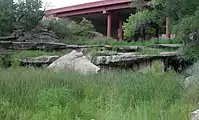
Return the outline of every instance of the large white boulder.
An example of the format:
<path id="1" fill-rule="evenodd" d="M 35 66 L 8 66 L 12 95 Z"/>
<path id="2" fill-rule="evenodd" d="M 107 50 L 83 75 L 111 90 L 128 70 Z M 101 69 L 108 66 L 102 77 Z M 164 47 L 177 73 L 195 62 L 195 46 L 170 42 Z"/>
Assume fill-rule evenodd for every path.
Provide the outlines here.
<path id="1" fill-rule="evenodd" d="M 89 61 L 90 60 L 85 57 L 87 56 L 84 56 L 82 52 L 78 52 L 74 50 L 72 52 L 66 55 L 61 57 L 47 67 L 50 68 L 59 69 L 70 68 L 82 74 L 86 75 L 92 73 L 96 73 L 101 69 Z"/>

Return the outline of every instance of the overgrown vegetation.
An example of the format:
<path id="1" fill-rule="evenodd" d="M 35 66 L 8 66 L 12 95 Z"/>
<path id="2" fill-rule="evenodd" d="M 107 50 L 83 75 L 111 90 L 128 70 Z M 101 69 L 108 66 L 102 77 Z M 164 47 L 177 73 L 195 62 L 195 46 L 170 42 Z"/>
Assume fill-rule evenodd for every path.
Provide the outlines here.
<path id="1" fill-rule="evenodd" d="M 194 13 L 197 14 L 197 9 L 199 5 L 199 1 L 197 0 L 153 0 L 149 1 L 145 0 L 133 0 L 134 6 L 135 7 L 136 5 L 137 11 L 135 14 L 132 14 L 124 25 L 124 29 L 125 37 L 129 38 L 130 37 L 134 36 L 137 32 L 144 36 L 146 35 L 148 29 L 152 29 L 159 34 L 165 33 L 165 24 L 166 18 L 169 18 L 170 24 L 170 30 L 172 30 L 172 28 L 174 32 L 179 38 L 179 35 L 182 39 L 185 34 L 186 37 L 187 33 L 193 33 L 194 30 L 197 29 L 196 21 L 198 20 L 197 15 L 194 15 Z M 184 34 L 183 35 L 183 36 L 180 35 Z"/>
<path id="2" fill-rule="evenodd" d="M 26 38 L 27 36 L 27 40 L 30 35 L 34 33 L 40 34 L 38 33 L 42 32 L 47 32 L 51 33 L 55 32 L 56 36 L 58 36 L 61 41 L 68 43 L 73 42 L 77 43 L 76 41 L 83 38 L 88 39 L 92 38 L 93 36 L 92 32 L 90 31 L 95 31 L 94 27 L 91 22 L 85 18 L 81 18 L 83 20 L 78 23 L 77 23 L 73 21 L 64 19 L 52 20 L 43 20 L 44 14 L 44 10 L 42 10 L 42 5 L 43 5 L 41 0 L 17 0 L 13 2 L 12 0 L 1 0 L 0 3 L 0 12 L 0 36 L 4 36 L 15 35 L 15 37 L 19 37 L 19 35 L 21 35 Z M 33 37 L 38 38 L 33 35 Z"/>
<path id="3" fill-rule="evenodd" d="M 185 44 L 182 52 L 184 53 L 185 58 L 186 58 L 191 61 L 196 61 L 199 59 L 198 56 L 198 50 L 196 49 L 198 45 L 198 28 L 199 30 L 198 23 L 198 13 L 199 1 L 197 0 L 153 0 L 149 1 L 145 0 L 133 0 L 133 4 L 137 9 L 137 13 L 133 14 L 128 18 L 126 23 L 124 23 L 124 33 L 126 38 L 131 40 L 133 36 L 134 40 L 135 40 L 139 39 L 135 37 L 138 37 L 143 36 L 142 40 L 146 39 L 146 35 L 152 34 L 154 37 L 154 35 L 163 34 L 165 33 L 165 29 L 166 19 L 170 20 L 169 21 L 169 30 L 173 34 L 175 34 L 176 38 L 180 42 Z"/>
<path id="4" fill-rule="evenodd" d="M 65 70 L 56 72 L 42 68 L 20 68 L 18 59 L 21 58 L 35 57 L 43 55 L 65 55 L 68 51 L 53 52 L 35 51 L 21 51 L 8 55 L 0 56 L 0 66 L 6 66 L 11 60 L 12 68 L 0 68 L 0 120 L 157 120 L 189 120 L 189 115 L 198 105 L 199 100 L 198 95 L 199 83 L 195 83 L 194 87 L 187 89 L 184 86 L 184 82 L 185 76 L 174 71 L 163 72 L 160 63 L 155 63 L 152 68 L 143 69 L 138 71 L 114 70 L 105 70 L 93 75 L 83 76 L 73 71 Z M 166 17 L 170 18 L 170 29 L 177 35 L 177 39 L 166 40 L 153 38 L 149 41 L 141 42 L 142 41 L 132 42 L 124 41 L 120 42 L 112 38 L 102 37 L 96 37 L 95 29 L 90 20 L 84 18 L 79 22 L 75 22 L 68 19 L 42 20 L 44 13 L 41 9 L 42 5 L 41 0 L 19 0 L 14 2 L 11 0 L 0 0 L 0 36 L 5 36 L 9 35 L 14 31 L 18 29 L 22 29 L 22 31 L 31 31 L 37 26 L 44 28 L 49 32 L 54 31 L 56 35 L 60 38 L 61 42 L 77 44 L 100 45 L 110 45 L 115 49 L 120 46 L 150 46 L 156 44 L 162 44 L 185 43 L 183 48 L 184 58 L 194 62 L 199 59 L 198 46 L 198 12 L 199 0 L 152 0 L 150 5 L 146 7 L 142 5 L 146 0 L 135 0 L 135 4 L 138 11 L 136 14 L 132 14 L 124 25 L 124 32 L 127 39 L 133 38 L 139 40 L 140 35 L 144 41 L 148 35 L 155 37 L 160 33 L 164 33 L 164 26 Z M 114 51 L 111 52 L 107 50 L 103 52 L 99 53 L 101 48 L 94 48 L 87 51 L 94 55 L 111 55 L 118 54 Z M 157 54 L 164 51 L 163 49 L 145 49 L 138 50 L 139 54 Z M 170 49 L 165 50 L 170 52 Z"/>
<path id="5" fill-rule="evenodd" d="M 11 54 L 11 57 L 14 58 L 23 58 L 36 57 L 45 55 L 48 56 L 60 56 L 64 55 L 69 51 L 62 51 L 58 52 L 54 51 L 50 52 L 40 51 L 17 51 L 19 52 L 15 52 Z"/>
<path id="6" fill-rule="evenodd" d="M 87 76 L 81 76 L 71 71 L 55 72 L 43 69 L 23 68 L 14 68 L 5 70 L 1 70 L 0 74 L 1 78 L 0 83 L 0 94 L 1 92 L 0 102 L 1 106 L 0 119 L 5 120 L 13 119 L 18 120 L 41 120 L 45 119 L 54 120 L 63 120 L 67 119 L 72 120 L 112 120 L 110 119 L 119 120 L 152 120 L 156 119 L 177 120 L 189 120 L 189 113 L 194 107 L 197 102 L 193 102 L 198 98 L 191 96 L 195 91 L 186 91 L 183 87 L 183 76 L 180 75 L 172 71 L 166 73 L 162 72 L 156 64 L 152 69 L 146 69 L 135 73 L 131 71 L 108 71 L 93 75 Z"/>
<path id="7" fill-rule="evenodd" d="M 91 31 L 95 31 L 94 27 L 91 22 L 92 21 L 87 20 L 86 18 L 82 18 L 81 22 L 79 23 L 72 21 L 68 19 L 64 19 L 52 20 L 43 20 L 43 23 L 48 30 L 51 30 L 55 32 L 58 37 L 63 41 L 61 42 L 70 43 L 78 43 L 82 40 L 80 39 L 84 39 L 84 41 L 91 39 L 93 37 L 91 33 Z"/>
<path id="8" fill-rule="evenodd" d="M 1 0 L 0 3 L 0 24 L 0 35 L 3 36 L 10 35 L 14 30 L 18 29 L 31 30 L 31 29 L 36 27 L 40 22 L 40 21 L 43 17 L 44 13 L 41 9 L 42 8 L 42 4 L 41 0 L 18 0 L 13 2 L 13 0 Z"/>

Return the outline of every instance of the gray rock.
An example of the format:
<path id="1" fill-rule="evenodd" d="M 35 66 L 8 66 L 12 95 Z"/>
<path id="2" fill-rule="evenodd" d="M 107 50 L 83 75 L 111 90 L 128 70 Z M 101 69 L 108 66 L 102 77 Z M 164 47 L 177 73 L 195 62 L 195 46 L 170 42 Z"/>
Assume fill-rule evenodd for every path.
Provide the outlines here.
<path id="1" fill-rule="evenodd" d="M 21 65 L 25 66 L 29 65 L 30 66 L 38 66 L 39 67 L 45 65 L 49 65 L 55 61 L 60 57 L 58 56 L 38 56 L 40 57 L 32 58 L 21 59 L 19 60 L 21 64 Z"/>
<path id="2" fill-rule="evenodd" d="M 63 43 L 47 42 L 24 42 L 8 41 L 0 41 L 0 48 L 6 50 L 54 50 L 71 49 L 80 49 L 89 48 L 100 47 L 104 47 L 101 45 L 82 45 L 84 46 L 80 45 L 68 45 Z"/>
<path id="3" fill-rule="evenodd" d="M 84 75 L 86 75 L 92 73 L 96 73 L 101 69 L 95 65 L 88 60 L 89 59 L 85 57 L 87 56 L 84 56 L 82 52 L 78 52 L 74 50 L 72 52 L 66 55 L 61 57 L 57 60 L 48 66 L 48 68 L 57 69 L 55 70 L 60 69 L 69 68 L 74 70 Z"/>
<path id="4" fill-rule="evenodd" d="M 22 42 L 59 42 L 59 37 L 55 35 L 55 33 L 51 31 L 48 31 L 47 29 L 40 27 L 37 26 L 37 27 L 31 30 L 27 31 L 26 31 L 22 28 L 16 30 L 11 34 L 14 35 L 16 37 L 15 41 Z"/>
<path id="5" fill-rule="evenodd" d="M 12 41 L 16 40 L 16 37 L 12 35 L 10 36 L 0 37 L 0 40 L 7 41 Z"/>
<path id="6" fill-rule="evenodd" d="M 154 44 L 156 45 L 152 45 L 149 47 L 156 48 L 170 48 L 177 49 L 181 47 L 183 45 L 181 44 Z"/>
<path id="7" fill-rule="evenodd" d="M 118 52 L 135 52 L 140 50 L 144 48 L 143 46 L 123 46 L 115 47 L 108 45 L 104 45 L 104 49 L 105 48 L 109 50 L 116 50 Z"/>
<path id="8" fill-rule="evenodd" d="M 143 55 L 138 55 L 134 53 L 124 53 L 119 55 L 103 56 L 99 56 L 93 57 L 92 62 L 97 65 L 106 65 L 114 63 L 127 62 L 131 62 L 141 60 L 148 60 L 159 59 L 163 59 L 169 57 L 175 57 L 179 55 L 181 55 L 177 52 L 163 52 L 159 54 Z"/>
<path id="9" fill-rule="evenodd" d="M 191 120 L 199 120 L 199 109 L 195 110 L 195 111 L 191 113 Z"/>
<path id="10" fill-rule="evenodd" d="M 45 42 L 44 43 L 40 42 L 20 42 L 4 41 L 0 41 L 0 47 L 1 49 L 10 50 L 59 50 L 64 49 L 68 46 L 65 44 L 61 43 Z"/>
<path id="11" fill-rule="evenodd" d="M 199 70 L 199 61 L 198 61 L 195 63 L 187 69 L 185 71 L 186 74 L 194 76 L 198 76 Z"/>
<path id="12" fill-rule="evenodd" d="M 196 85 L 199 78 L 199 77 L 194 76 L 190 76 L 186 78 L 184 82 L 185 88 L 188 88 L 194 85 Z"/>

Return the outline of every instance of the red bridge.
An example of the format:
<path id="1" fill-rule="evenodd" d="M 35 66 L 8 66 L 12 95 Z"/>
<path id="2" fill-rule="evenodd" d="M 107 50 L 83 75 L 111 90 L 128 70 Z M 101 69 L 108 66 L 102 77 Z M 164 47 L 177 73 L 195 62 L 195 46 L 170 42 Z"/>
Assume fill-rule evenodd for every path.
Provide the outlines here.
<path id="1" fill-rule="evenodd" d="M 123 38 L 123 29 L 122 31 L 123 20 L 125 20 L 130 14 L 131 13 L 135 12 L 135 9 L 131 8 L 131 4 L 132 0 L 104 0 L 102 1 L 94 2 L 83 4 L 72 6 L 54 9 L 48 10 L 46 12 L 46 16 L 49 17 L 57 17 L 61 18 L 68 17 L 71 19 L 78 21 L 79 20 L 83 17 L 85 17 L 93 22 L 94 26 L 97 28 L 96 30 L 101 33 L 105 34 L 108 36 L 119 37 L 120 40 L 124 39 Z"/>

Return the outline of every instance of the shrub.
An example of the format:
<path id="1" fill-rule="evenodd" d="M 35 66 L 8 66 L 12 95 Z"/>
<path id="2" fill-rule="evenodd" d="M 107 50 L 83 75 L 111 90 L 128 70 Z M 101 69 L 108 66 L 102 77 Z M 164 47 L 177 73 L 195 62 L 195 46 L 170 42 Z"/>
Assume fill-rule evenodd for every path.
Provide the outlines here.
<path id="1" fill-rule="evenodd" d="M 46 21 L 42 22 L 47 26 L 48 29 L 54 31 L 58 37 L 59 36 L 61 38 L 66 38 L 64 37 L 69 38 L 72 36 L 72 31 L 69 27 L 68 29 L 68 25 L 72 22 L 71 21 L 62 19 L 58 19 L 60 20 Z"/>
<path id="2" fill-rule="evenodd" d="M 80 39 L 89 39 L 91 36 L 90 31 L 94 31 L 94 27 L 91 22 L 92 21 L 87 20 L 86 18 L 82 18 L 82 21 L 79 23 L 77 23 L 68 19 L 61 19 L 50 21 L 46 21 L 48 20 L 43 21 L 43 24 L 50 30 L 54 31 L 56 34 L 57 35 L 62 39 L 64 39 L 61 41 L 70 42 L 74 42 L 78 43 L 77 41 Z"/>
<path id="3" fill-rule="evenodd" d="M 195 61 L 199 60 L 199 52 L 198 48 L 199 50 L 199 45 L 196 44 L 196 45 L 187 44 L 185 45 L 181 48 L 181 52 L 183 53 L 183 58 L 188 61 L 193 62 L 197 62 Z"/>

